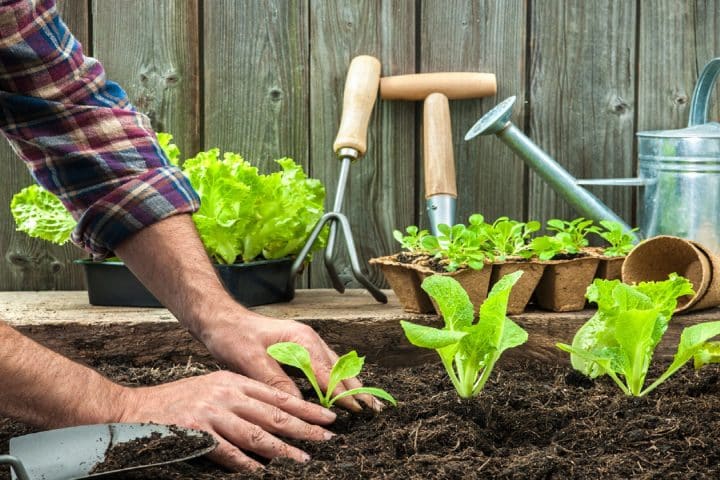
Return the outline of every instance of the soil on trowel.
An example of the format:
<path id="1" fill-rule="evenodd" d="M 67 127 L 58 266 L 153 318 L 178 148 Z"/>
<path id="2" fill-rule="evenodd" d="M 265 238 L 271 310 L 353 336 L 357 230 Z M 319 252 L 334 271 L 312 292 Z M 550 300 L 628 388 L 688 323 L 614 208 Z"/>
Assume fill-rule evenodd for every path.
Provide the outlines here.
<path id="1" fill-rule="evenodd" d="M 200 435 L 191 435 L 179 428 L 171 426 L 171 435 L 164 436 L 155 431 L 151 435 L 110 446 L 105 453 L 105 460 L 95 465 L 89 474 L 96 474 L 145 465 L 150 465 L 163 463 L 192 456 L 210 447 L 215 443 L 212 436 L 204 432 Z"/>
<path id="2" fill-rule="evenodd" d="M 269 462 L 264 470 L 251 475 L 227 473 L 204 458 L 125 474 L 116 478 L 156 480 L 173 479 L 392 479 L 598 479 L 720 479 L 720 414 L 720 365 L 710 365 L 697 373 L 688 366 L 645 398 L 628 398 L 607 378 L 591 380 L 567 368 L 543 363 L 501 363 L 497 367 L 483 392 L 476 399 L 460 401 L 438 362 L 419 367 L 391 369 L 368 365 L 363 378 L 366 384 L 387 389 L 399 400 L 399 406 L 376 413 L 351 414 L 342 411 L 331 429 L 338 435 L 328 442 L 299 442 L 287 440 L 308 452 L 313 459 L 304 465 L 280 459 Z M 169 379 L 175 379 L 184 368 L 191 375 L 216 368 L 195 365 L 191 368 L 156 366 L 149 375 L 147 368 L 112 366 L 113 376 L 126 384 L 155 383 L 162 380 L 161 372 L 170 372 Z M 9 437 L 32 431 L 28 428 L 8 420 L 0 421 L 0 452 L 6 451 Z M 648 377 L 650 381 L 662 373 L 656 367 Z M 309 398 L 310 388 L 302 384 Z"/>

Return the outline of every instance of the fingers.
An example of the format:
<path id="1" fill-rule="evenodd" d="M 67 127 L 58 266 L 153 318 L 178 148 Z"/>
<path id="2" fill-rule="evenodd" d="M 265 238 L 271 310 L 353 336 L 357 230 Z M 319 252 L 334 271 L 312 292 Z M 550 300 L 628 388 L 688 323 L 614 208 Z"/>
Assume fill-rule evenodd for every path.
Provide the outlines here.
<path id="1" fill-rule="evenodd" d="M 264 352 L 254 357 L 252 363 L 248 365 L 244 365 L 243 369 L 246 375 L 272 387 L 287 393 L 299 399 L 302 399 L 302 394 L 294 382 L 290 379 L 277 362 Z"/>
<path id="2" fill-rule="evenodd" d="M 310 458 L 308 454 L 299 449 L 287 444 L 265 430 L 261 427 L 234 415 L 223 416 L 221 421 L 215 422 L 217 433 L 239 448 L 243 450 L 252 452 L 266 458 L 284 457 L 292 459 L 299 462 L 307 462 Z"/>
<path id="3" fill-rule="evenodd" d="M 299 419 L 316 424 L 328 425 L 336 420 L 336 413 L 317 404 L 304 401 L 285 392 L 265 385 L 260 382 L 253 381 L 246 384 L 243 389 L 245 394 L 269 406 L 273 406 Z"/>
<path id="4" fill-rule="evenodd" d="M 268 432 L 280 434 L 285 437 L 303 440 L 319 441 L 332 439 L 333 434 L 327 430 L 319 426 L 310 424 L 292 415 L 276 406 L 268 404 L 250 397 L 246 397 L 241 407 L 235 413 L 245 420 L 251 423 L 259 426 Z"/>
<path id="5" fill-rule="evenodd" d="M 381 411 L 384 406 L 381 402 L 371 395 L 367 394 L 359 394 L 354 396 L 367 406 L 375 411 Z M 347 390 L 363 387 L 362 383 L 356 378 L 351 378 L 343 381 L 340 386 L 340 390 L 336 389 L 335 395 Z M 338 355 L 323 342 L 327 354 L 333 364 L 339 359 Z M 346 399 L 340 399 L 338 402 L 339 403 Z"/>
<path id="6" fill-rule="evenodd" d="M 257 470 L 262 468 L 262 464 L 250 458 L 226 440 L 220 437 L 216 433 L 215 437 L 218 442 L 217 448 L 207 455 L 209 459 L 229 470 L 234 471 L 248 471 Z"/>

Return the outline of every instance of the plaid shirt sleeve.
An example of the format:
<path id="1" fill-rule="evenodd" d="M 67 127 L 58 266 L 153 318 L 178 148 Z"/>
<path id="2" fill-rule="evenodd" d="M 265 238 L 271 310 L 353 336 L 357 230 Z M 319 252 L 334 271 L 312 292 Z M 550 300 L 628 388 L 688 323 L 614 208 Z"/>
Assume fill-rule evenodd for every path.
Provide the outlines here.
<path id="1" fill-rule="evenodd" d="M 103 66 L 96 60 L 83 55 L 81 46 L 58 16 L 54 0 L 0 0 L 0 127 L 16 153 L 26 162 L 35 180 L 58 197 L 79 222 L 71 239 L 98 258 L 109 255 L 117 245 L 139 230 L 169 216 L 196 211 L 199 207 L 198 196 L 180 170 L 169 164 L 157 141 L 147 117 L 134 109 L 123 90 L 116 83 L 106 80 Z"/>

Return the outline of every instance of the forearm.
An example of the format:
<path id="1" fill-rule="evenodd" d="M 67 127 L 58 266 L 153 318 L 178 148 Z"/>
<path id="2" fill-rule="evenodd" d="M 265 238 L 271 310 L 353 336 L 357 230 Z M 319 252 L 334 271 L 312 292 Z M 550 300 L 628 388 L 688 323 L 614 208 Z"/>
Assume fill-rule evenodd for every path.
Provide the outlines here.
<path id="1" fill-rule="evenodd" d="M 223 321 L 224 313 L 231 311 L 236 316 L 238 311 L 253 315 L 232 299 L 222 285 L 207 255 L 190 216 L 184 214 L 171 217 L 143 229 L 118 246 L 116 253 L 143 283 L 190 331 L 194 336 L 204 342 L 214 326 Z"/>
<path id="2" fill-rule="evenodd" d="M 0 416 L 9 416 L 30 424 L 51 428 L 81 424 L 103 423 L 117 421 L 122 417 L 120 398 L 124 395 L 126 389 L 109 381 L 93 370 L 76 363 L 36 343 L 0 321 Z"/>

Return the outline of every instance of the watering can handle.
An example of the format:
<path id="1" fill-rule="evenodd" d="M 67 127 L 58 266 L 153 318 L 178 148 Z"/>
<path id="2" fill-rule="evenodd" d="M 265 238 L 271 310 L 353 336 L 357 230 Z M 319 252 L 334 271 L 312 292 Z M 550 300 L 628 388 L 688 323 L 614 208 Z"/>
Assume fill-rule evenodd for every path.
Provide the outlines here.
<path id="1" fill-rule="evenodd" d="M 709 107 L 710 95 L 714 85 L 720 73 L 720 56 L 708 62 L 701 72 L 694 90 L 690 106 L 690 113 L 688 125 L 690 127 L 703 124 L 707 122 Z"/>
<path id="2" fill-rule="evenodd" d="M 16 457 L 9 455 L 0 455 L 0 464 L 9 464 L 17 479 L 20 480 L 31 480 L 22 462 Z"/>

